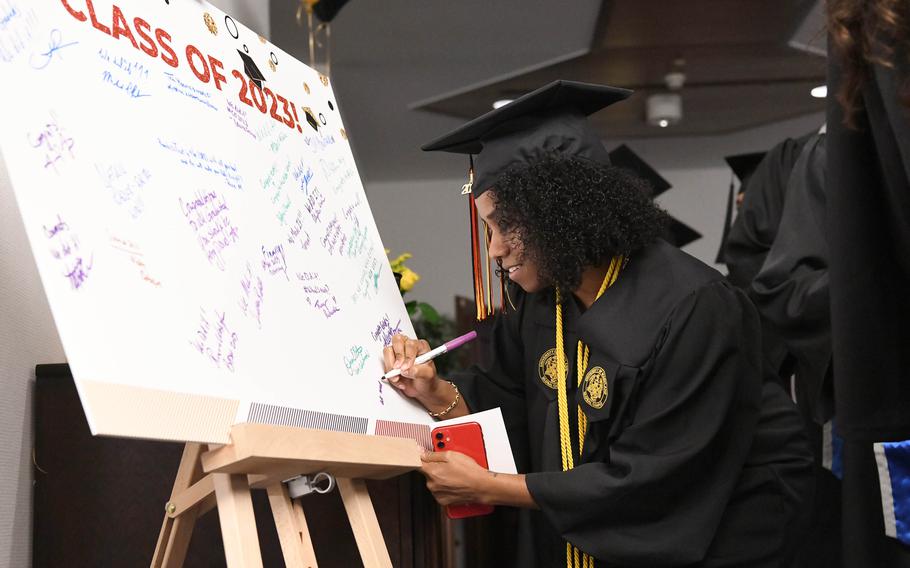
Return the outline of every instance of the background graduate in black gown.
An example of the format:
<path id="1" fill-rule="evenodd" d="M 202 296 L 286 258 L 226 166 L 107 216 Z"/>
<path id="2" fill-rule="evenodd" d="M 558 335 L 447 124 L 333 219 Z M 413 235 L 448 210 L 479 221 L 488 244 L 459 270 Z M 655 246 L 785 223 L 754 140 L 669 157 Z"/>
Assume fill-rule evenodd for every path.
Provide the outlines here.
<path id="1" fill-rule="evenodd" d="M 387 367 L 404 369 L 395 386 L 434 413 L 451 417 L 498 406 L 502 409 L 522 474 L 493 476 L 460 454 L 446 452 L 424 456 L 428 487 L 441 504 L 476 501 L 532 509 L 532 539 L 537 565 L 674 566 L 778 566 L 789 558 L 800 536 L 804 496 L 811 491 L 811 461 L 799 416 L 781 388 L 762 374 L 759 317 L 748 299 L 717 272 L 658 238 L 665 215 L 648 200 L 639 180 L 614 166 L 584 116 L 626 96 L 627 91 L 558 81 L 471 122 L 424 148 L 476 154 L 469 199 L 489 228 L 488 249 L 512 283 L 509 294 L 515 310 L 497 319 L 492 333 L 490 365 L 441 379 L 432 364 L 413 365 L 414 357 L 429 348 L 426 342 L 396 336 L 385 354 Z"/>
<path id="2" fill-rule="evenodd" d="M 830 285 L 836 426 L 844 439 L 843 518 L 844 556 L 846 566 L 910 567 L 910 538 L 905 531 L 896 531 L 894 512 L 910 505 L 900 492 L 908 486 L 906 480 L 891 487 L 882 483 L 909 463 L 907 446 L 910 439 L 910 224 L 910 124 L 907 83 L 910 72 L 910 4 L 904 0 L 828 0 L 829 48 L 827 132 L 827 230 L 830 253 Z M 891 450 L 902 459 L 889 463 Z M 887 462 L 890 469 L 876 467 Z"/>

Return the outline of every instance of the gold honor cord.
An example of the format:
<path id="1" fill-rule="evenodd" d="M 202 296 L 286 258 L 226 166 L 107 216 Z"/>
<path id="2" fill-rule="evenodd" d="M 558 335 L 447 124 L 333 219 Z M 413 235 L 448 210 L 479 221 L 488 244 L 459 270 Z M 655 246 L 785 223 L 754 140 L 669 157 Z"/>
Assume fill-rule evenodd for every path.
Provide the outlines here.
<path id="1" fill-rule="evenodd" d="M 564 347 L 562 310 L 560 290 L 556 289 L 556 341 L 558 406 L 559 414 L 561 452 L 563 472 L 574 468 L 574 461 L 569 424 L 567 389 L 567 365 Z M 594 559 L 586 553 L 582 553 L 570 543 L 566 541 L 566 552 L 567 568 L 594 568 Z M 624 264 L 625 258 L 621 255 L 613 258 L 596 297 L 595 301 L 611 286 L 615 283 Z M 589 348 L 579 339 L 577 349 L 577 385 L 580 389 L 588 364 Z M 587 429 L 587 418 L 579 405 L 577 412 L 579 439 L 579 459 L 583 450 L 584 440 Z"/>

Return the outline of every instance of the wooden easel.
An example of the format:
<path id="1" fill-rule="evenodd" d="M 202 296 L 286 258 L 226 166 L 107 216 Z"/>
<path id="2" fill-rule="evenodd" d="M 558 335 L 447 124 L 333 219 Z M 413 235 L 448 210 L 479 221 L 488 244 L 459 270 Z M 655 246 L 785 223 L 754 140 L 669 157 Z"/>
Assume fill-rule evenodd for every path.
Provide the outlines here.
<path id="1" fill-rule="evenodd" d="M 389 478 L 420 467 L 420 449 L 415 440 L 249 423 L 234 425 L 231 432 L 232 444 L 204 449 L 201 444 L 187 443 L 182 456 L 151 566 L 155 568 L 180 568 L 183 564 L 196 519 L 217 505 L 227 562 L 229 568 L 261 568 L 262 563 L 250 492 L 254 488 L 267 490 L 287 568 L 315 568 L 317 564 L 303 509 L 299 502 L 290 500 L 284 480 L 299 475 L 324 471 L 334 476 L 346 510 L 364 566 L 388 568 L 392 566 L 364 480 Z"/>

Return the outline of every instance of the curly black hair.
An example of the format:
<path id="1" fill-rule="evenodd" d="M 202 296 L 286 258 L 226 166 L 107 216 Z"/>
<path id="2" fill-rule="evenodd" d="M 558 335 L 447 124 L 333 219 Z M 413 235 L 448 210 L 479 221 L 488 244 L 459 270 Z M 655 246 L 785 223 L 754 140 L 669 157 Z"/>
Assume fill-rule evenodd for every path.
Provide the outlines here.
<path id="1" fill-rule="evenodd" d="M 552 154 L 528 165 L 511 169 L 504 173 L 490 190 L 495 206 L 492 219 L 503 233 L 523 244 L 525 255 L 536 264 L 541 278 L 561 290 L 575 290 L 580 284 L 583 271 L 587 268 L 604 264 L 617 254 L 630 255 L 653 242 L 664 234 L 668 216 L 650 200 L 651 190 L 647 182 L 625 170 L 592 162 L 588 160 Z"/>

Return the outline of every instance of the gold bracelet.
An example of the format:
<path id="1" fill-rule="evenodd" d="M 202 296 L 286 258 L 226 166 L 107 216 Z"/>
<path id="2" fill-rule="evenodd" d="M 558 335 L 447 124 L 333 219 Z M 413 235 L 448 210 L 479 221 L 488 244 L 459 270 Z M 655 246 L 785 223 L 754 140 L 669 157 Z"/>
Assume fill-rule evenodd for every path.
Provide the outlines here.
<path id="1" fill-rule="evenodd" d="M 451 385 L 455 392 L 455 397 L 452 403 L 447 407 L 443 410 L 439 412 L 432 412 L 428 411 L 429 415 L 434 418 L 438 418 L 443 417 L 453 410 L 457 405 L 460 399 L 460 392 L 458 388 L 454 383 L 450 381 L 446 381 Z"/>

